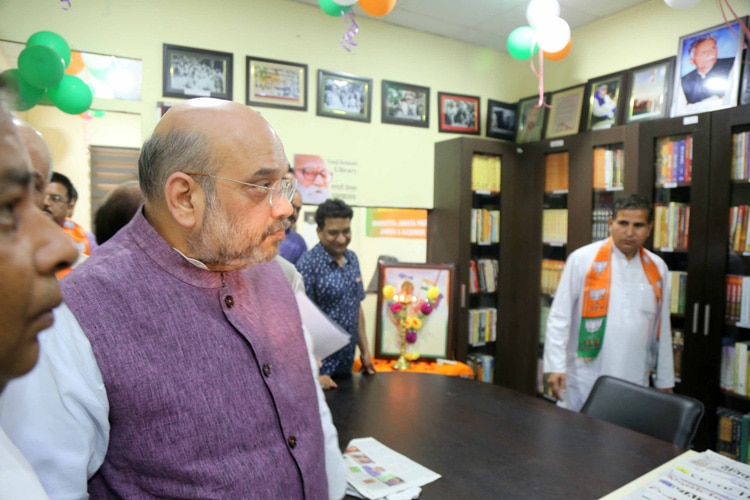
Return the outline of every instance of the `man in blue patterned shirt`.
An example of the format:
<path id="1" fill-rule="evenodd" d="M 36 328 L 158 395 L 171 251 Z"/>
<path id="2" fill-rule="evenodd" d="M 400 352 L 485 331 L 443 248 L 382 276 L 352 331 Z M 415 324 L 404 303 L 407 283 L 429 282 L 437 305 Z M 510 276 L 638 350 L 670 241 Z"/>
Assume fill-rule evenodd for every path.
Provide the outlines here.
<path id="1" fill-rule="evenodd" d="M 351 240 L 351 220 L 354 212 L 344 201 L 336 199 L 328 199 L 319 206 L 316 212 L 317 233 L 320 242 L 297 260 L 296 267 L 303 277 L 307 296 L 330 318 L 350 334 L 351 338 L 350 343 L 324 359 L 320 371 L 322 388 L 337 387 L 331 376 L 346 375 L 351 373 L 356 345 L 360 347 L 360 354 L 363 370 L 370 374 L 375 373 L 366 336 L 362 306 L 365 295 L 360 268 L 356 254 L 347 248 Z"/>

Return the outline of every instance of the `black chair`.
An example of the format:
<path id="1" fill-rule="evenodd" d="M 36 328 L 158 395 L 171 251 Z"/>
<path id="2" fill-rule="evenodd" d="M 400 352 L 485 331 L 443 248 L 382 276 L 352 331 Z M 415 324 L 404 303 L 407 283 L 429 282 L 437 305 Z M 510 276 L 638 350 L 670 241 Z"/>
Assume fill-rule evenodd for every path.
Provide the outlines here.
<path id="1" fill-rule="evenodd" d="M 610 376 L 600 376 L 595 383 L 586 401 L 581 409 L 581 413 L 664 440 L 684 448 L 690 448 L 700 421 L 704 412 L 704 406 L 702 402 L 687 396 L 662 392 L 657 389 L 642 386 Z"/>

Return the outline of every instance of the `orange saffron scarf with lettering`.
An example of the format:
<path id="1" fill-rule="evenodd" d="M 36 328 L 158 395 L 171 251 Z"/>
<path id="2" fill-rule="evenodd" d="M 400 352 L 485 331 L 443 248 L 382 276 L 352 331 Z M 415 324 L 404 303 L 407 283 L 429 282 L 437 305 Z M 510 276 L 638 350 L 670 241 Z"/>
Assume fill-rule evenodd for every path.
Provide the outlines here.
<path id="1" fill-rule="evenodd" d="M 590 361 L 597 357 L 602 347 L 604 334 L 606 327 L 611 281 L 611 271 L 612 239 L 610 236 L 598 251 L 585 279 L 578 343 L 578 357 Z M 653 288 L 657 298 L 657 310 L 660 310 L 662 302 L 662 282 L 658 267 L 648 255 L 643 247 L 640 247 L 639 254 L 643 268 L 649 282 Z M 659 326 L 657 326 L 657 340 L 659 335 Z"/>

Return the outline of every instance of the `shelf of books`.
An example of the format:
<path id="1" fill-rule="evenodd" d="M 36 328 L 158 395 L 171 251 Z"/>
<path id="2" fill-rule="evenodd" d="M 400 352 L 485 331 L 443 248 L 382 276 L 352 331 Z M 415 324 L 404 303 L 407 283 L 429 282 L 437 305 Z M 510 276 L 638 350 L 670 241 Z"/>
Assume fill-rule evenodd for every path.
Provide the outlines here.
<path id="1" fill-rule="evenodd" d="M 592 154 L 593 177 L 592 224 L 592 241 L 606 239 L 609 235 L 608 219 L 612 212 L 616 195 L 624 190 L 624 172 L 625 168 L 624 147 L 622 143 L 605 145 L 595 146 Z"/>
<path id="2" fill-rule="evenodd" d="M 497 335 L 498 314 L 497 310 L 500 242 L 502 157 L 498 155 L 475 152 L 472 156 L 471 199 L 471 258 L 469 262 L 467 333 L 467 364 L 473 368 L 477 379 L 487 382 L 494 382 L 494 354 Z"/>
<path id="3" fill-rule="evenodd" d="M 547 153 L 544 158 L 544 202 L 542 216 L 542 241 L 541 286 L 539 343 L 537 389 L 538 394 L 544 396 L 549 394 L 542 371 L 542 363 L 547 317 L 564 267 L 567 254 L 568 234 L 568 201 L 570 182 L 570 151 L 565 151 Z"/>

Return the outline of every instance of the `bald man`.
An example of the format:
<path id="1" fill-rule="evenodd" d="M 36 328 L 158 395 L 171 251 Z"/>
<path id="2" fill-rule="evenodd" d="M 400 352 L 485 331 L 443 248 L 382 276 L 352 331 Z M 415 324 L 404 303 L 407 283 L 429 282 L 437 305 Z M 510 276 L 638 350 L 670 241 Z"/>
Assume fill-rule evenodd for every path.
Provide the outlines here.
<path id="1" fill-rule="evenodd" d="M 293 292 L 274 257 L 284 237 L 295 181 L 283 178 L 288 164 L 282 144 L 272 127 L 254 110 L 230 101 L 202 98 L 179 103 L 166 114 L 142 148 L 138 174 L 146 205 L 128 224 L 61 283 L 67 304 L 58 311 L 54 337 L 67 340 L 67 366 L 65 376 L 39 377 L 49 396 L 37 406 L 25 403 L 23 386 L 1 402 L 0 423 L 32 452 L 30 458 L 51 497 L 83 497 L 87 492 L 94 497 L 245 498 L 329 498 L 324 444 L 337 441 L 326 405 L 312 372 Z M 46 420 L 49 433 L 22 433 L 34 417 Z M 53 469 L 46 483 L 44 469 Z"/>
<path id="2" fill-rule="evenodd" d="M 27 123 L 17 118 L 13 118 L 13 122 L 28 154 L 33 176 L 33 199 L 35 204 L 41 208 L 44 206 L 45 196 L 45 189 L 50 180 L 52 173 L 52 158 L 48 147 L 41 134 L 37 130 Z"/>

